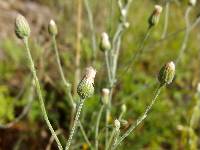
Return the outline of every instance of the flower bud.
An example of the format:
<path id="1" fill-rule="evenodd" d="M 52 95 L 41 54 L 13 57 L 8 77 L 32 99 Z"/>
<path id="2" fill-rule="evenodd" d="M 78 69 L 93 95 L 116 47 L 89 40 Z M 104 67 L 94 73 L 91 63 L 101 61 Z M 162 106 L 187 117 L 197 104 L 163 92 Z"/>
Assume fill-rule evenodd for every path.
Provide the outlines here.
<path id="1" fill-rule="evenodd" d="M 120 126 L 120 121 L 116 119 L 114 122 L 115 127 L 116 131 L 119 131 L 121 124 Z"/>
<path id="2" fill-rule="evenodd" d="M 102 91 L 102 101 L 104 105 L 108 105 L 109 101 L 109 98 L 110 90 L 106 88 L 103 88 Z"/>
<path id="3" fill-rule="evenodd" d="M 149 21 L 149 27 L 151 27 L 157 25 L 159 21 L 161 13 L 163 8 L 159 5 L 155 5 L 154 10 L 150 17 L 149 18 L 148 23 Z"/>
<path id="4" fill-rule="evenodd" d="M 158 77 L 158 79 L 161 85 L 168 84 L 170 84 L 172 82 L 175 75 L 175 66 L 174 61 L 173 63 L 172 61 L 168 63 L 163 66 L 160 71 Z"/>
<path id="5" fill-rule="evenodd" d="M 194 6 L 196 5 L 197 0 L 189 0 L 189 5 Z"/>
<path id="6" fill-rule="evenodd" d="M 77 92 L 81 99 L 85 99 L 90 97 L 92 96 L 94 92 L 94 88 L 93 83 L 94 85 L 94 79 L 96 74 L 96 70 L 92 67 L 87 67 L 89 68 L 86 68 L 85 74 L 79 84 L 77 88 Z"/>
<path id="7" fill-rule="evenodd" d="M 57 25 L 56 25 L 54 20 L 51 20 L 48 26 L 48 31 L 51 36 L 56 36 L 58 34 Z"/>
<path id="8" fill-rule="evenodd" d="M 200 93 L 200 83 L 198 83 L 197 88 L 197 92 Z"/>
<path id="9" fill-rule="evenodd" d="M 101 34 L 100 48 L 102 51 L 107 51 L 111 49 L 111 45 L 108 34 L 104 32 Z"/>
<path id="10" fill-rule="evenodd" d="M 127 108 L 125 104 L 124 104 L 121 106 L 121 110 L 124 114 L 126 112 Z"/>
<path id="11" fill-rule="evenodd" d="M 29 24 L 28 23 L 24 16 L 23 17 L 20 13 L 16 18 L 15 23 L 15 32 L 18 38 L 23 39 L 29 37 L 31 31 L 30 30 Z"/>

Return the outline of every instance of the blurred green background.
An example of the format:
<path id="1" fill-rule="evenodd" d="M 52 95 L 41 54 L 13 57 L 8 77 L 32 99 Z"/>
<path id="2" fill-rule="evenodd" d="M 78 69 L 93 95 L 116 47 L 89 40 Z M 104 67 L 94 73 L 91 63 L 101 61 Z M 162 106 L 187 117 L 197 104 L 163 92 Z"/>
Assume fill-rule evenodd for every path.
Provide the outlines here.
<path id="1" fill-rule="evenodd" d="M 0 123 L 2 127 L 0 130 L 0 149 L 4 150 L 17 149 L 24 150 L 29 149 L 33 150 L 45 149 L 49 143 L 50 133 L 43 119 L 37 97 L 31 85 L 31 75 L 27 65 L 27 60 L 24 48 L 22 42 L 15 37 L 14 30 L 14 21 L 17 13 L 21 13 L 26 17 L 30 24 L 32 32 L 30 39 L 31 50 L 36 66 L 43 93 L 45 98 L 46 108 L 53 126 L 62 132 L 59 136 L 64 144 L 69 132 L 70 116 L 71 110 L 58 70 L 54 53 L 48 33 L 47 28 L 50 19 L 54 19 L 58 26 L 59 33 L 57 38 L 59 51 L 61 56 L 62 63 L 66 77 L 73 85 L 74 81 L 75 65 L 77 10 L 77 0 L 0 0 L 0 114 Z M 164 63 L 176 59 L 183 41 L 184 35 L 185 22 L 184 17 L 188 4 L 187 0 L 170 0 L 169 25 L 165 39 L 161 38 L 165 21 L 165 0 L 133 0 L 129 13 L 128 18 L 130 25 L 123 36 L 118 68 L 117 73 L 120 77 L 113 94 L 113 103 L 111 119 L 111 125 L 113 120 L 119 116 L 119 111 L 122 104 L 127 104 L 127 112 L 123 118 L 129 122 L 120 128 L 123 133 L 128 127 L 132 123 L 142 114 L 149 103 L 156 87 L 157 78 L 157 74 L 160 68 Z M 176 76 L 174 82 L 163 90 L 147 119 L 123 142 L 119 149 L 124 150 L 188 150 L 188 140 L 190 131 L 188 129 L 193 110 L 199 100 L 196 88 L 200 78 L 200 25 L 197 25 L 190 33 L 186 50 L 177 68 Z M 82 122 L 90 141 L 94 144 L 94 133 L 97 114 L 101 106 L 100 95 L 101 88 L 107 87 L 106 69 L 103 53 L 97 48 L 97 56 L 94 61 L 92 57 L 92 43 L 91 39 L 92 33 L 90 29 L 87 12 L 83 0 L 82 7 L 81 50 L 81 72 L 86 67 L 92 65 L 97 69 L 97 76 L 95 80 L 95 96 L 86 101 L 81 118 Z M 113 35 L 117 26 L 119 13 L 115 0 L 88 0 L 93 15 L 95 32 L 98 44 L 101 33 L 105 31 Z M 152 32 L 149 39 L 145 44 L 144 52 L 134 65 L 130 68 L 128 72 L 123 73 L 125 65 L 129 62 L 131 57 L 136 51 L 143 39 L 148 26 L 147 20 L 153 9 L 155 4 L 161 4 L 164 8 L 159 24 Z M 24 108 L 31 100 L 31 107 L 25 117 L 24 117 L 12 127 L 5 129 L 3 125 L 13 121 L 16 117 L 20 115 Z M 88 149 L 81 132 L 78 130 L 73 144 L 72 149 Z M 200 139 L 198 139 L 200 132 L 199 119 L 194 129 L 193 139 L 197 139 L 194 150 L 200 149 Z M 198 2 L 189 15 L 192 23 L 200 14 L 200 5 Z M 105 129 L 103 119 L 100 128 L 100 134 L 102 141 Z M 55 142 L 50 149 L 56 149 Z"/>

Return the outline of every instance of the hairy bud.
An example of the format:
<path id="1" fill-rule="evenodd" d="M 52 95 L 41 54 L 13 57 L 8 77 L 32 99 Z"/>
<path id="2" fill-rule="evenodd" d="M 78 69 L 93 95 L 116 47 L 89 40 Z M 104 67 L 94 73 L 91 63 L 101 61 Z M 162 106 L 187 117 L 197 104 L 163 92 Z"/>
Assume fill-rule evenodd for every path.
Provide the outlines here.
<path id="1" fill-rule="evenodd" d="M 156 26 L 158 23 L 160 18 L 161 12 L 162 14 L 162 10 L 163 8 L 159 5 L 155 5 L 154 10 L 149 18 L 148 23 L 149 21 L 149 27 Z"/>
<path id="2" fill-rule="evenodd" d="M 28 23 L 24 16 L 23 17 L 20 13 L 16 18 L 15 23 L 15 32 L 18 38 L 22 39 L 30 37 L 29 36 L 31 31 L 30 30 L 29 24 Z"/>
<path id="3" fill-rule="evenodd" d="M 108 34 L 104 32 L 101 34 L 100 48 L 102 51 L 107 51 L 111 49 L 111 45 Z"/>
<path id="4" fill-rule="evenodd" d="M 106 88 L 103 88 L 102 91 L 102 102 L 104 105 L 108 105 L 109 99 L 110 90 Z"/>
<path id="5" fill-rule="evenodd" d="M 56 36 L 58 34 L 57 25 L 56 25 L 54 20 L 51 20 L 48 26 L 48 31 L 51 36 Z"/>
<path id="6" fill-rule="evenodd" d="M 200 93 L 200 83 L 198 83 L 197 88 L 197 92 Z"/>
<path id="7" fill-rule="evenodd" d="M 80 97 L 80 98 L 84 99 L 88 98 L 92 96 L 94 92 L 94 79 L 96 74 L 96 70 L 92 67 L 88 67 L 88 69 L 87 67 L 84 75 L 77 88 L 77 92 Z"/>
<path id="8" fill-rule="evenodd" d="M 161 68 L 161 69 L 158 76 L 158 79 L 161 84 L 162 85 L 166 84 L 170 84 L 172 82 L 175 75 L 175 66 L 174 62 L 170 62 L 166 64 Z"/>

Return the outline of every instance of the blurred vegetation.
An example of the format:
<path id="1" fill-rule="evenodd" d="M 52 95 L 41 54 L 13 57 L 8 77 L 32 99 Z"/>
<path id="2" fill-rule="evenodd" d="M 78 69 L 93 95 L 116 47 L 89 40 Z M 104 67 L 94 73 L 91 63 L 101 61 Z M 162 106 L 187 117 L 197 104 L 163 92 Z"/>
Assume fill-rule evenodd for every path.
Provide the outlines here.
<path id="1" fill-rule="evenodd" d="M 54 127 L 62 130 L 62 134 L 66 137 L 69 132 L 70 112 L 70 107 L 60 78 L 50 40 L 47 31 L 47 27 L 48 23 L 51 18 L 55 19 L 59 29 L 58 44 L 62 62 L 66 77 L 73 84 L 75 68 L 74 61 L 76 45 L 76 9 L 77 4 L 76 0 L 72 1 L 64 0 L 10 0 L 8 1 L 0 0 L 0 8 L 1 12 L 0 19 L 2 26 L 10 26 L 0 33 L 0 122 L 2 125 L 10 122 L 19 115 L 28 102 L 28 94 L 30 90 L 31 76 L 29 72 L 23 46 L 19 40 L 14 36 L 13 27 L 14 18 L 6 15 L 9 24 L 3 24 L 4 14 L 20 12 L 29 20 L 33 31 L 30 39 L 32 52 L 35 61 L 45 100 L 47 110 L 51 121 Z M 145 34 L 148 25 L 147 20 L 155 4 L 165 5 L 165 0 L 133 0 L 129 14 L 130 27 L 123 36 L 119 66 L 117 71 L 120 78 L 114 92 L 112 116 L 113 120 L 119 116 L 121 104 L 126 104 L 128 110 L 124 118 L 128 121 L 128 125 L 122 127 L 122 132 L 139 117 L 149 103 L 155 88 L 156 77 L 161 65 L 168 61 L 176 59 L 183 40 L 185 23 L 184 19 L 184 15 L 187 5 L 187 0 L 171 1 L 170 6 L 168 35 L 165 40 L 161 40 L 164 23 L 164 10 L 159 24 L 152 32 L 149 39 L 145 44 L 145 51 L 140 58 L 128 72 L 124 73 L 124 67 L 129 61 L 131 56 L 135 53 Z M 167 150 L 182 149 L 189 150 L 188 143 L 189 134 L 187 130 L 190 124 L 191 113 L 196 104 L 200 99 L 197 95 L 196 88 L 198 82 L 200 82 L 200 24 L 190 34 L 187 48 L 177 69 L 175 81 L 162 92 L 151 113 L 140 127 L 123 142 L 119 149 L 128 150 L 150 149 L 155 150 L 165 149 Z M 20 149 L 44 149 L 49 142 L 50 134 L 42 118 L 37 96 L 34 96 L 34 100 L 31 108 L 27 116 L 18 122 L 14 127 L 6 129 L 1 129 L 0 138 L 0 149 L 13 149 L 17 147 Z M 99 51 L 97 53 L 97 58 L 93 63 L 92 56 L 92 48 L 91 33 L 88 21 L 87 12 L 83 4 L 82 22 L 83 21 L 81 41 L 81 69 L 93 64 L 97 70 L 97 77 L 95 81 L 95 96 L 88 100 L 85 105 L 81 119 L 90 141 L 94 142 L 94 133 L 97 114 L 101 104 L 99 94 L 102 88 L 107 86 L 106 72 L 104 58 L 103 54 Z M 106 31 L 113 36 L 118 20 L 118 10 L 114 0 L 89 0 L 94 18 L 94 25 L 98 42 L 101 32 Z M 87 149 L 82 133 L 78 131 L 74 141 L 75 149 Z M 197 120 L 198 125 L 194 130 L 194 135 L 197 139 L 196 145 L 196 149 L 200 149 L 200 144 L 199 135 L 200 131 L 199 120 Z M 191 11 L 191 20 L 194 20 L 199 14 L 200 3 Z M 102 123 L 101 127 L 100 138 L 104 138 L 101 133 L 105 130 Z M 26 11 L 29 6 L 34 6 L 30 11 Z M 64 144 L 65 141 L 64 136 L 60 135 Z M 52 149 L 56 149 L 56 145 L 52 145 Z M 43 20 L 38 22 L 37 17 Z M 173 35 L 171 34 L 180 31 Z"/>

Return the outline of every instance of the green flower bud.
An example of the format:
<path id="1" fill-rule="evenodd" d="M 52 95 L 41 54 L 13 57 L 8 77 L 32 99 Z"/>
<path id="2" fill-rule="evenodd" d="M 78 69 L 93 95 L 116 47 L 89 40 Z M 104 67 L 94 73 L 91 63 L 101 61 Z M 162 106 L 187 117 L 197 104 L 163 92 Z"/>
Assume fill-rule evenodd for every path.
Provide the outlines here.
<path id="1" fill-rule="evenodd" d="M 149 27 L 156 26 L 158 24 L 162 10 L 163 8 L 159 5 L 155 5 L 154 10 L 150 17 L 149 18 L 148 23 L 149 21 Z"/>
<path id="2" fill-rule="evenodd" d="M 196 5 L 197 0 L 189 0 L 189 5 L 194 6 Z"/>
<path id="3" fill-rule="evenodd" d="M 170 84 L 172 82 L 175 75 L 175 66 L 174 62 L 170 62 L 166 64 L 161 68 L 161 69 L 158 76 L 158 79 L 161 85 L 168 84 Z"/>
<path id="4" fill-rule="evenodd" d="M 114 122 L 115 127 L 116 131 L 119 131 L 121 124 L 120 126 L 120 121 L 116 119 Z"/>
<path id="5" fill-rule="evenodd" d="M 111 49 L 111 45 L 108 34 L 104 32 L 103 32 L 101 36 L 100 47 L 101 50 L 103 51 L 107 51 Z"/>
<path id="6" fill-rule="evenodd" d="M 16 18 L 15 23 L 15 32 L 18 38 L 23 39 L 29 37 L 31 31 L 30 30 L 29 24 L 28 23 L 24 16 L 23 17 L 20 13 Z"/>
<path id="7" fill-rule="evenodd" d="M 127 108 L 125 104 L 124 104 L 121 106 L 121 110 L 124 114 L 126 112 Z"/>
<path id="8" fill-rule="evenodd" d="M 58 33 L 57 27 L 54 20 L 51 20 L 48 26 L 48 31 L 51 36 L 56 36 Z"/>
<path id="9" fill-rule="evenodd" d="M 104 105 L 108 105 L 109 101 L 109 98 L 110 90 L 106 88 L 103 88 L 102 91 L 102 102 Z"/>
<path id="10" fill-rule="evenodd" d="M 81 99 L 85 99 L 90 97 L 92 96 L 94 92 L 94 88 L 93 83 L 94 85 L 94 79 L 96 74 L 96 70 L 92 67 L 88 67 L 87 69 L 86 67 L 86 71 L 85 74 L 79 84 L 77 88 L 77 92 Z"/>

